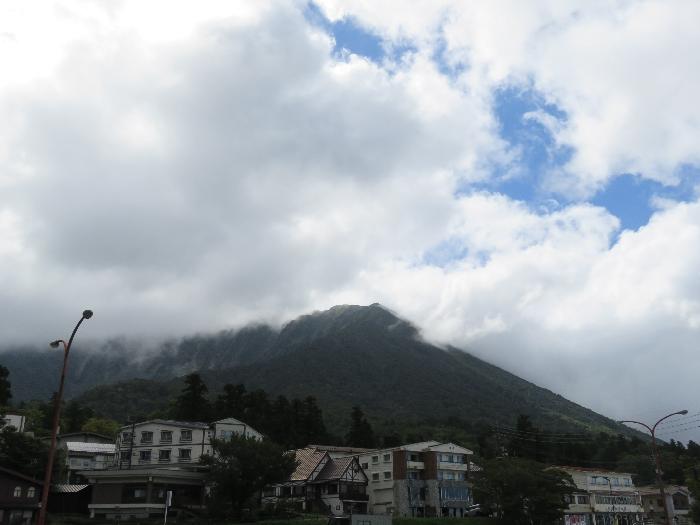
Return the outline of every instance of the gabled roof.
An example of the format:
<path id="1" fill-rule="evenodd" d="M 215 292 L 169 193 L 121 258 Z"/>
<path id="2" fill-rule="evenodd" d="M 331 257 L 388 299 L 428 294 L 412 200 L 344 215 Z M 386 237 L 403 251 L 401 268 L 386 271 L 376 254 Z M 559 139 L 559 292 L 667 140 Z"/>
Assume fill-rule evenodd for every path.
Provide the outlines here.
<path id="1" fill-rule="evenodd" d="M 298 465 L 297 467 L 290 477 L 290 481 L 304 481 L 308 480 L 324 458 L 328 456 L 328 453 L 312 448 L 305 448 L 303 449 L 298 449 L 294 451 Z"/>
<path id="2" fill-rule="evenodd" d="M 0 466 L 0 472 L 4 473 L 10 476 L 14 477 L 39 485 L 43 485 L 43 483 L 38 480 L 25 475 L 19 472 Z"/>
<path id="3" fill-rule="evenodd" d="M 60 434 L 56 438 L 64 440 L 67 438 L 78 436 L 93 436 L 110 441 L 114 441 L 114 439 L 108 436 L 101 434 L 93 432 L 74 432 L 70 433 L 66 433 Z"/>
<path id="4" fill-rule="evenodd" d="M 329 481 L 341 479 L 346 472 L 346 471 L 354 465 L 358 475 L 366 480 L 367 478 L 356 459 L 353 457 L 343 457 L 341 458 L 332 458 L 328 461 L 314 481 Z"/>

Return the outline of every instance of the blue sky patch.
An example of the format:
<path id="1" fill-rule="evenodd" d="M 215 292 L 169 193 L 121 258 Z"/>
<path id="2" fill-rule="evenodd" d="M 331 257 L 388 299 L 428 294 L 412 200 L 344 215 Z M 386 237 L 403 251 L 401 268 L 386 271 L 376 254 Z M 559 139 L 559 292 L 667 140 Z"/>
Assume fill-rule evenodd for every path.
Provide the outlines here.
<path id="1" fill-rule="evenodd" d="M 348 18 L 333 22 L 329 20 L 315 3 L 309 1 L 305 10 L 305 17 L 312 24 L 322 28 L 334 37 L 336 43 L 334 53 L 339 54 L 346 50 L 378 63 L 382 61 L 386 54 L 380 37 L 368 31 L 360 25 L 352 18 Z"/>

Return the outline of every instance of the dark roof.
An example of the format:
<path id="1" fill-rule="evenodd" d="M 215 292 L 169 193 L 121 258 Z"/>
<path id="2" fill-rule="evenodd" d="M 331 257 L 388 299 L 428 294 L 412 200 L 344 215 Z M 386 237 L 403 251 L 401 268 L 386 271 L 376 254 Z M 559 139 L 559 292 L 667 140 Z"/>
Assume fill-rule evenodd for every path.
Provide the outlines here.
<path id="1" fill-rule="evenodd" d="M 318 466 L 321 461 L 327 454 L 326 452 L 319 451 L 313 448 L 303 448 L 294 451 L 296 460 L 298 464 L 297 467 L 290 477 L 290 481 L 306 481 Z"/>
<path id="2" fill-rule="evenodd" d="M 317 477 L 316 480 L 332 480 L 339 479 L 343 475 L 354 459 L 353 457 L 343 457 L 345 458 L 330 459 L 326 464 Z"/>
<path id="3" fill-rule="evenodd" d="M 332 452 L 339 452 L 351 454 L 356 454 L 368 452 L 375 449 L 354 447 L 338 446 L 315 445 L 309 444 L 311 445 L 307 445 L 307 448 L 314 448 L 318 450 Z"/>
<path id="4" fill-rule="evenodd" d="M 107 440 L 114 441 L 114 438 L 102 434 L 91 432 L 74 432 L 70 433 L 58 434 L 57 439 L 62 439 L 67 437 L 78 436 L 95 436 Z"/>
<path id="5" fill-rule="evenodd" d="M 44 484 L 40 481 L 31 477 L 16 471 L 0 466 L 0 471 L 14 477 L 39 485 L 43 485 Z"/>

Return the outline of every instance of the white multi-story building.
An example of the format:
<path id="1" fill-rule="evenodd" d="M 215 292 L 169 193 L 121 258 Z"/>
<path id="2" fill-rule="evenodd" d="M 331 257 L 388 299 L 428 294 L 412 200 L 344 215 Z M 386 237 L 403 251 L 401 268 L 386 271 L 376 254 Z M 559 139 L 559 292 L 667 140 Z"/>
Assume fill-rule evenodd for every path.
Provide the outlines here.
<path id="1" fill-rule="evenodd" d="M 191 422 L 155 419 L 122 427 L 117 441 L 116 459 L 113 468 L 81 472 L 93 487 L 91 503 L 88 507 L 92 517 L 107 519 L 126 519 L 162 516 L 168 492 L 172 493 L 172 509 L 168 512 L 175 517 L 184 510 L 202 510 L 205 499 L 205 474 L 199 462 L 201 455 L 212 453 L 211 439 L 215 438 L 225 440 L 235 434 L 262 440 L 262 434 L 243 422 L 233 418 L 227 418 L 211 423 Z"/>
<path id="2" fill-rule="evenodd" d="M 559 467 L 553 467 L 570 474 L 576 486 L 577 490 L 569 496 L 569 507 L 565 511 L 564 525 L 632 525 L 641 521 L 644 517 L 644 510 L 642 506 L 639 492 L 635 487 L 630 473 L 578 467 Z"/>
<path id="3" fill-rule="evenodd" d="M 693 521 L 689 518 L 690 509 L 694 502 L 691 492 L 685 486 L 667 485 L 664 490 L 666 497 L 666 503 L 668 512 L 672 519 L 674 524 L 681 525 L 692 525 Z M 647 516 L 651 519 L 657 521 L 662 520 L 665 511 L 659 488 L 655 486 L 638 487 L 644 509 Z"/>
<path id="4" fill-rule="evenodd" d="M 226 439 L 235 434 L 262 439 L 262 434 L 246 424 L 234 418 L 226 418 L 212 423 L 191 422 L 157 419 L 136 423 L 122 427 L 117 442 L 117 464 L 119 468 L 126 469 L 145 466 L 164 467 L 178 465 L 197 464 L 201 455 L 212 453 L 211 438 Z"/>
<path id="5" fill-rule="evenodd" d="M 24 430 L 26 419 L 24 415 L 13 413 L 7 413 L 2 416 L 4 425 L 6 428 L 12 427 L 18 432 L 24 432 Z"/>
<path id="6" fill-rule="evenodd" d="M 452 443 L 442 443 L 435 441 L 428 441 L 391 448 L 375 450 L 359 454 L 359 460 L 368 477 L 369 511 L 374 514 L 388 514 L 402 517 L 411 516 L 464 517 L 468 508 L 473 502 L 470 476 L 472 451 Z"/>

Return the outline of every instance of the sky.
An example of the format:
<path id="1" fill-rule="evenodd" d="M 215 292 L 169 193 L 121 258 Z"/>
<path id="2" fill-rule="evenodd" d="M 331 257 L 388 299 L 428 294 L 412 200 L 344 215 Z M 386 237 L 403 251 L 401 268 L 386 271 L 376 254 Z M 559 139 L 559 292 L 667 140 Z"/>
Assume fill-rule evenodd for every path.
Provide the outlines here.
<path id="1" fill-rule="evenodd" d="M 0 4 L 0 331 L 6 343 L 40 343 L 68 332 L 85 307 L 96 311 L 80 337 L 161 337 L 239 327 L 256 320 L 279 324 L 299 315 L 339 304 L 381 303 L 417 325 L 431 342 L 455 345 L 610 417 L 649 421 L 676 410 L 689 409 L 684 425 L 668 427 L 666 438 L 700 440 L 697 343 L 700 330 L 700 104 L 700 60 L 699 3 L 681 0 L 481 1 L 417 0 L 409 4 L 392 0 L 86 1 L 11 0 Z"/>

